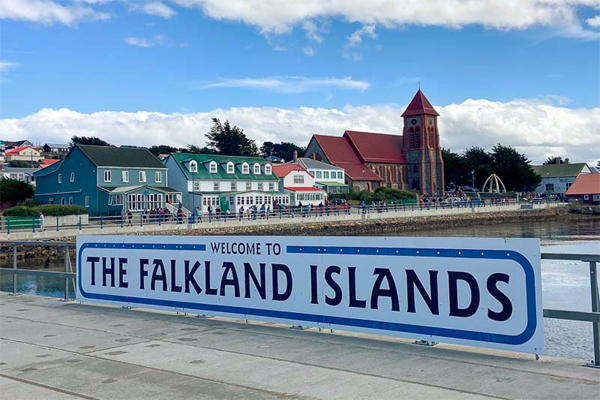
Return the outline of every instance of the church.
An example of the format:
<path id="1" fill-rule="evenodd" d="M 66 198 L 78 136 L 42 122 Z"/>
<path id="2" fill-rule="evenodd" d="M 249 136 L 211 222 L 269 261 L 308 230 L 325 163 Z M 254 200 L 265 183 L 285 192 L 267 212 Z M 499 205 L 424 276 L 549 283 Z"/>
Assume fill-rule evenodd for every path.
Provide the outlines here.
<path id="1" fill-rule="evenodd" d="M 444 174 L 438 126 L 438 114 L 420 88 L 402 115 L 403 135 L 354 131 L 348 130 L 341 136 L 313 135 L 307 147 L 306 157 L 344 168 L 347 182 L 356 192 L 364 189 L 371 191 L 381 186 L 404 190 L 416 190 L 423 194 L 436 195 L 444 195 Z"/>

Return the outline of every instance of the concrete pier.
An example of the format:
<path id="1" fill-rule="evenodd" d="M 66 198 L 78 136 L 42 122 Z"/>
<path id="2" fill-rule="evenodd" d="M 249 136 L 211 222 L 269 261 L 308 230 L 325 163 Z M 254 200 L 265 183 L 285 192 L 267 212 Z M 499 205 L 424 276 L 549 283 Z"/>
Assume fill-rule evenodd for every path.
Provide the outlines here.
<path id="1" fill-rule="evenodd" d="M 543 357 L 536 362 L 534 356 L 442 345 L 427 347 L 416 345 L 410 341 L 338 332 L 291 329 L 287 326 L 270 323 L 247 323 L 243 321 L 219 318 L 204 319 L 189 315 L 88 305 L 35 296 L 14 296 L 0 293 L 0 397 L 4 399 L 259 399 L 351 399 L 358 398 L 399 399 L 598 399 L 600 395 L 600 370 L 583 366 L 583 361 Z"/>

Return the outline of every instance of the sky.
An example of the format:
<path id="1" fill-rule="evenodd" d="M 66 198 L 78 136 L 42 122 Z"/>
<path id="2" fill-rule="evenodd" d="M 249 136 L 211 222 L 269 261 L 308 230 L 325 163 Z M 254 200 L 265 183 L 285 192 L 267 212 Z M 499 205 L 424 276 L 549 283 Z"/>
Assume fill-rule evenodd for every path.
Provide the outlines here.
<path id="1" fill-rule="evenodd" d="M 441 143 L 456 153 L 476 145 L 489 151 L 497 143 L 513 146 L 537 164 L 553 155 L 594 164 L 600 157 L 600 0 L 369 0 L 160 0 L 1 0 L 0 5 L 0 140 L 30 139 L 36 143 L 67 143 L 72 136 L 96 136 L 117 145 L 203 145 L 213 116 L 230 121 L 258 143 L 290 141 L 305 147 L 313 133 L 341 136 L 345 130 L 359 130 L 402 134 L 401 114 L 419 87 L 438 111 Z"/>

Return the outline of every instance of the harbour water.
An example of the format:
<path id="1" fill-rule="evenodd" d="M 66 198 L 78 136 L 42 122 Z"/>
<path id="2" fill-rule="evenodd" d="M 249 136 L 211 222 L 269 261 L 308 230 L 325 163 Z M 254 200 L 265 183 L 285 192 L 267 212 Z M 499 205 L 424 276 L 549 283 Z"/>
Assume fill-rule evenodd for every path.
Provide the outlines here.
<path id="1" fill-rule="evenodd" d="M 581 220 L 579 221 L 550 221 L 531 223 L 511 223 L 507 224 L 404 232 L 385 235 L 392 236 L 461 237 L 496 237 L 519 238 L 539 238 L 541 242 L 542 252 L 600 254 L 600 220 Z M 580 262 L 543 260 L 542 266 L 543 307 L 548 308 L 581 311 L 591 311 L 589 264 Z M 558 320 L 544 319 L 544 325 L 547 355 L 578 359 L 588 361 L 593 358 L 592 339 L 592 327 L 590 323 Z M 64 297 L 64 280 L 33 276 L 18 276 L 18 291 L 22 293 L 59 297 Z M 48 264 L 44 261 L 28 261 L 28 268 L 55 270 L 63 270 L 62 261 Z M 4 273 L 0 279 L 0 291 L 12 291 L 12 278 Z"/>

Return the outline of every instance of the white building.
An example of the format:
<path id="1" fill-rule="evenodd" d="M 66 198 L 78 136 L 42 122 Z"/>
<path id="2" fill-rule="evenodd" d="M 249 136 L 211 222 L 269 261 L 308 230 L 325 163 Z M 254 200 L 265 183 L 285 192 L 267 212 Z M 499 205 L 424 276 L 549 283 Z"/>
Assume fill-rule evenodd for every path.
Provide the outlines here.
<path id="1" fill-rule="evenodd" d="M 279 178 L 285 192 L 290 194 L 290 203 L 295 206 L 302 205 L 315 205 L 325 204 L 327 200 L 327 193 L 322 189 L 315 187 L 315 179 L 312 174 L 300 165 L 296 164 L 285 164 L 281 165 L 273 166 L 273 171 Z"/>
<path id="2" fill-rule="evenodd" d="M 299 165 L 305 169 L 314 177 L 315 185 L 317 187 L 323 189 L 329 194 L 333 194 L 348 193 L 349 189 L 348 185 L 345 182 L 345 173 L 344 169 L 339 167 L 309 158 L 301 157 L 303 158 L 297 158 L 285 164 L 286 165 Z"/>
<path id="3" fill-rule="evenodd" d="M 577 163 L 573 164 L 552 164 L 536 166 L 532 166 L 535 172 L 542 177 L 542 181 L 540 185 L 535 188 L 535 193 L 549 195 L 564 195 L 580 174 L 592 173 L 590 169 L 586 163 Z"/>

